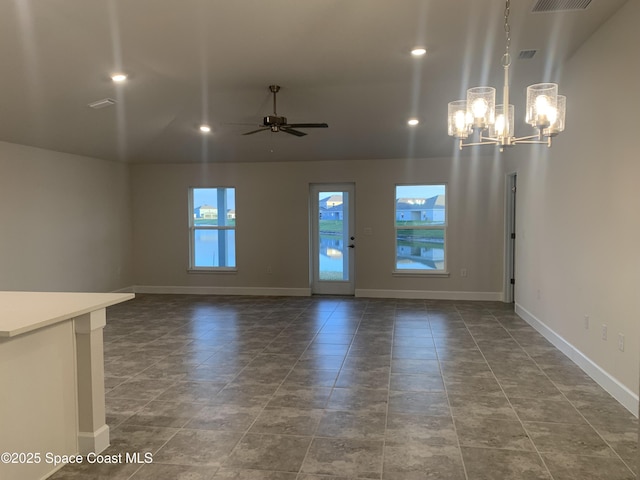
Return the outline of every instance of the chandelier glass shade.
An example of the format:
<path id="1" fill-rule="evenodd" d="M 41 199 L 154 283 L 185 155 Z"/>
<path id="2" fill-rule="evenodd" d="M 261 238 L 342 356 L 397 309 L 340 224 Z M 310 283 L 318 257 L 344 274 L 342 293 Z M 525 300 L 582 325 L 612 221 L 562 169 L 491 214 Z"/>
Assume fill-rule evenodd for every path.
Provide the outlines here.
<path id="1" fill-rule="evenodd" d="M 504 71 L 503 104 L 496 104 L 496 88 L 481 86 L 468 89 L 466 99 L 453 101 L 448 104 L 448 135 L 459 140 L 459 148 L 481 145 L 496 145 L 502 152 L 506 146 L 526 143 L 531 144 L 545 144 L 550 147 L 552 138 L 565 130 L 566 97 L 558 94 L 558 85 L 554 83 L 540 83 L 527 87 L 525 122 L 538 131 L 534 134 L 522 137 L 516 137 L 514 131 L 514 106 L 509 103 L 509 71 L 511 60 L 509 49 L 511 40 L 509 22 L 510 0 L 507 0 L 505 5 L 504 26 L 506 37 L 506 48 L 502 60 Z M 474 141 L 464 143 L 470 136 Z"/>

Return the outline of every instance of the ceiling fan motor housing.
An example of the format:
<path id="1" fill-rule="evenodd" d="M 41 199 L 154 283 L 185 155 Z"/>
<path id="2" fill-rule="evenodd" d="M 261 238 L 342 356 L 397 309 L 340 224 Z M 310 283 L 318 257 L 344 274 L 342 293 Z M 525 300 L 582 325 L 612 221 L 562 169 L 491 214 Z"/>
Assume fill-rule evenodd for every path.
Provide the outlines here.
<path id="1" fill-rule="evenodd" d="M 271 115 L 269 116 L 264 116 L 263 121 L 265 126 L 271 126 L 275 125 L 279 126 L 288 124 L 287 123 L 287 118 L 282 116 Z"/>
<path id="2" fill-rule="evenodd" d="M 311 123 L 289 124 L 288 125 L 286 117 L 277 115 L 276 104 L 276 94 L 280 89 L 280 87 L 276 85 L 272 85 L 268 88 L 273 94 L 273 115 L 270 115 L 263 117 L 263 124 L 256 130 L 244 133 L 243 135 L 249 135 L 268 130 L 272 132 L 278 132 L 282 131 L 298 137 L 306 136 L 307 134 L 295 129 L 298 128 L 326 128 L 329 126 L 325 123 Z"/>

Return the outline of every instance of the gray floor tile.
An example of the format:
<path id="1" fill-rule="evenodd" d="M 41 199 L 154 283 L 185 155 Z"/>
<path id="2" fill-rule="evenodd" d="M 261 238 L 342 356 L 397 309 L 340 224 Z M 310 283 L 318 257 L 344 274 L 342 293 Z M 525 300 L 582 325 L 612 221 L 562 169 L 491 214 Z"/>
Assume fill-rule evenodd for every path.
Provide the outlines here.
<path id="1" fill-rule="evenodd" d="M 259 434 L 248 433 L 243 437 L 226 461 L 224 466 L 251 469 L 286 472 L 298 472 L 308 449 L 312 437 Z"/>
<path id="2" fill-rule="evenodd" d="M 504 395 L 500 396 L 468 395 L 459 395 L 451 393 L 449 396 L 449 400 L 451 407 L 453 416 L 458 418 L 462 417 L 479 418 L 490 418 L 500 420 L 510 420 L 515 421 L 519 419 L 511 404 Z"/>
<path id="3" fill-rule="evenodd" d="M 109 391 L 106 395 L 107 398 L 121 398 L 142 399 L 153 400 L 174 385 L 175 381 L 171 380 L 163 379 L 132 378 Z"/>
<path id="4" fill-rule="evenodd" d="M 336 381 L 338 375 L 336 371 L 328 370 L 307 369 L 299 367 L 292 370 L 283 382 L 283 386 L 297 385 L 307 387 L 333 387 Z"/>
<path id="5" fill-rule="evenodd" d="M 151 453 L 155 452 L 180 431 L 175 428 L 169 428 L 154 426 L 144 426 L 123 424 L 110 431 L 110 440 L 111 444 L 105 452 L 116 454 L 130 452 Z"/>
<path id="6" fill-rule="evenodd" d="M 455 419 L 456 430 L 460 441 L 460 445 L 474 447 L 486 447 L 516 450 L 534 450 L 533 444 L 519 421 L 499 420 L 488 418 L 467 418 L 463 417 Z"/>
<path id="7" fill-rule="evenodd" d="M 564 423 L 585 424 L 586 420 L 570 402 L 563 399 L 559 400 L 555 400 L 544 398 L 516 398 L 510 400 L 513 407 L 522 421 L 531 421 L 553 423 Z"/>
<path id="8" fill-rule="evenodd" d="M 389 386 L 391 390 L 398 391 L 429 391 L 433 392 L 444 391 L 444 382 L 441 375 L 437 374 L 433 374 L 429 375 L 425 374 L 392 374 L 391 377 Z"/>
<path id="9" fill-rule="evenodd" d="M 627 424 L 620 422 L 615 422 L 608 425 L 601 425 L 594 427 L 599 434 L 614 450 L 637 475 L 638 472 L 638 431 L 637 422 L 631 422 Z"/>
<path id="10" fill-rule="evenodd" d="M 125 421 L 125 425 L 137 425 L 166 427 L 181 428 L 198 413 L 204 406 L 200 404 L 156 401 L 151 401 L 135 414 Z"/>
<path id="11" fill-rule="evenodd" d="M 444 446 L 448 445 L 455 446 L 458 444 L 458 439 L 452 418 L 445 416 L 440 417 L 434 416 L 424 416 L 405 414 L 392 413 L 388 415 L 385 436 L 385 445 L 390 446 L 400 446 L 409 443 L 418 443 L 427 446 Z"/>
<path id="12" fill-rule="evenodd" d="M 445 383 L 448 394 L 455 395 L 480 396 L 489 396 L 504 397 L 504 392 L 501 386 L 496 380 L 490 372 L 488 373 L 480 373 L 472 375 L 450 374 L 445 376 Z"/>
<path id="13" fill-rule="evenodd" d="M 379 440 L 384 439 L 385 434 L 386 414 L 363 411 L 332 411 L 328 410 L 323 415 L 316 432 L 316 436 L 325 437 L 334 437 Z"/>
<path id="14" fill-rule="evenodd" d="M 340 370 L 345 360 L 345 356 L 339 355 L 333 355 L 329 356 L 319 356 L 314 358 L 300 359 L 295 366 L 298 368 L 321 370 L 330 370 L 336 372 L 336 375 Z"/>
<path id="15" fill-rule="evenodd" d="M 549 423 L 524 422 L 525 427 L 536 447 L 541 453 L 558 453 L 569 454 L 614 457 L 615 453 L 613 451 L 590 425 L 580 425 Z"/>
<path id="16" fill-rule="evenodd" d="M 335 438 L 315 438 L 312 442 L 307 455 L 302 466 L 301 472 L 326 475 L 345 475 L 359 478 L 380 479 L 382 470 L 383 441 Z"/>
<path id="17" fill-rule="evenodd" d="M 249 430 L 250 433 L 278 434 L 287 435 L 298 435 L 309 436 L 314 434 L 322 416 L 323 410 L 317 409 L 312 409 L 290 408 L 283 407 L 281 408 L 267 408 L 262 411 Z"/>
<path id="18" fill-rule="evenodd" d="M 252 406 L 244 406 L 228 404 L 220 405 L 205 405 L 189 419 L 184 428 L 203 430 L 228 431 L 244 432 L 252 425 L 262 410 L 262 407 Z"/>
<path id="19" fill-rule="evenodd" d="M 222 466 L 214 476 L 212 480 L 297 480 L 297 476 L 295 473 L 275 472 L 271 472 L 263 470 L 257 470 L 235 469 L 223 467 Z"/>
<path id="20" fill-rule="evenodd" d="M 268 407 L 273 408 L 277 407 L 300 408 L 324 408 L 326 405 L 332 390 L 327 387 L 307 387 L 295 385 L 282 385 L 274 394 L 272 400 L 268 403 Z"/>
<path id="21" fill-rule="evenodd" d="M 503 379 L 499 379 L 501 386 L 508 398 L 539 398 L 543 397 L 548 399 L 561 400 L 564 398 L 559 389 L 547 378 L 543 374 L 532 376 L 524 376 L 516 378 Z"/>
<path id="22" fill-rule="evenodd" d="M 610 398 L 604 401 L 578 400 L 571 401 L 582 415 L 593 425 L 607 425 L 618 424 L 625 425 L 637 423 L 637 419 L 624 407 Z"/>
<path id="23" fill-rule="evenodd" d="M 155 480 L 159 479 L 168 480 L 212 480 L 217 469 L 216 467 L 191 466 L 173 465 L 154 463 L 144 465 L 130 480 Z"/>
<path id="24" fill-rule="evenodd" d="M 242 436 L 240 432 L 223 432 L 204 430 L 188 430 L 184 429 L 177 432 L 154 456 L 154 462 L 181 465 L 209 466 L 220 467 Z"/>
<path id="25" fill-rule="evenodd" d="M 489 448 L 462 447 L 462 453 L 468 478 L 476 480 L 551 480 L 551 476 L 537 452 L 504 450 Z"/>
<path id="26" fill-rule="evenodd" d="M 319 475 L 307 474 L 302 473 L 297 476 L 296 480 L 356 480 L 356 477 L 344 477 Z"/>
<path id="27" fill-rule="evenodd" d="M 632 471 L 618 458 L 584 456 L 548 453 L 543 453 L 542 456 L 555 480 L 599 480 L 603 479 L 612 480 L 632 480 L 636 478 Z"/>
<path id="28" fill-rule="evenodd" d="M 360 388 L 334 388 L 327 404 L 327 409 L 349 411 L 360 411 L 360 410 L 373 412 L 384 413 L 387 411 L 389 393 L 384 390 L 375 390 Z"/>
<path id="29" fill-rule="evenodd" d="M 389 394 L 389 405 L 388 409 L 390 413 L 399 413 L 434 416 L 450 416 L 451 413 L 445 392 L 397 392 L 391 391 Z"/>
<path id="30" fill-rule="evenodd" d="M 631 479 L 637 456 L 637 419 L 517 315 L 511 305 L 495 302 L 345 298 L 341 297 L 276 297 L 140 295 L 133 301 L 109 308 L 105 331 L 106 411 L 111 430 L 111 444 L 106 453 L 145 452 L 153 453 L 153 464 L 67 465 L 52 479 L 129 480 L 152 478 L 191 480 L 354 480 L 359 477 L 381 480 L 548 480 L 552 480 Z"/>
<path id="31" fill-rule="evenodd" d="M 391 374 L 424 374 L 431 375 L 435 374 L 438 375 L 441 373 L 440 368 L 440 362 L 436 360 L 406 359 L 392 359 L 391 366 Z"/>
<path id="32" fill-rule="evenodd" d="M 217 393 L 226 386 L 227 382 L 188 382 L 180 381 L 175 383 L 158 396 L 155 400 L 188 403 L 210 403 Z"/>
<path id="33" fill-rule="evenodd" d="M 342 388 L 353 387 L 371 389 L 389 389 L 390 366 L 373 366 L 366 368 L 355 368 L 343 367 L 337 379 L 335 386 Z"/>
<path id="34" fill-rule="evenodd" d="M 384 472 L 383 479 L 423 479 L 464 480 L 465 477 L 460 450 L 457 446 L 425 446 L 420 443 L 414 443 L 395 446 L 384 446 Z"/>

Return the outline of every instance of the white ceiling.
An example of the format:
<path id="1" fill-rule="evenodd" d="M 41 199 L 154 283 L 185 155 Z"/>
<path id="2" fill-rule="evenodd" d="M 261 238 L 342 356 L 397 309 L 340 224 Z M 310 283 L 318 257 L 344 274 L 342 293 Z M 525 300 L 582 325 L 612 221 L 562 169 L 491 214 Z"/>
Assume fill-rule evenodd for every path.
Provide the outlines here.
<path id="1" fill-rule="evenodd" d="M 463 97 L 467 87 L 486 84 L 496 87 L 500 104 L 502 80 L 501 56 L 504 50 L 504 0 L 0 0 L 0 140 L 77 154 L 129 162 L 194 162 L 289 161 L 447 156 L 455 146 L 446 133 L 447 102 Z M 627 0 L 593 0 L 585 11 L 558 13 L 530 13 L 534 0 L 511 0 L 512 51 L 538 49 L 534 59 L 512 61 L 512 98 L 518 120 L 523 114 L 523 93 L 528 84 L 544 81 L 559 81 L 562 94 L 562 63 Z M 263 116 L 272 113 L 269 84 L 279 84 L 278 111 L 292 123 L 328 122 L 329 129 L 309 129 L 304 137 L 266 131 L 249 136 L 240 135 L 261 125 Z M 117 105 L 97 111 L 86 105 L 107 97 L 117 100 Z M 123 70 L 130 78 L 122 86 L 112 83 L 110 73 Z M 411 58 L 410 48 L 420 45 L 429 49 L 426 58 Z M 214 130 L 207 137 L 197 131 L 201 122 L 208 122 Z M 419 127 L 409 128 L 405 121 L 413 115 L 421 120 Z M 516 134 L 527 129 L 520 119 Z"/>

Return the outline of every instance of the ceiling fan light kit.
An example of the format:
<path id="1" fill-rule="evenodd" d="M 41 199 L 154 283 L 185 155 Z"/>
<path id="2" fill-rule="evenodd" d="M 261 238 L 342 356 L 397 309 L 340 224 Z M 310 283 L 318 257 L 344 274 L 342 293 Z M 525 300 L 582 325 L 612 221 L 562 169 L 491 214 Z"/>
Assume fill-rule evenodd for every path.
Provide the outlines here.
<path id="1" fill-rule="evenodd" d="M 511 38 L 509 20 L 511 1 L 507 0 L 504 13 L 504 27 L 506 39 L 506 46 L 502 61 L 504 72 L 503 103 L 496 105 L 495 100 L 496 89 L 492 87 L 473 87 L 468 90 L 466 100 L 456 100 L 448 104 L 448 135 L 458 138 L 460 151 L 467 146 L 490 145 L 498 146 L 501 153 L 505 148 L 519 144 L 545 144 L 550 148 L 552 138 L 562 132 L 565 126 L 566 97 L 558 94 L 558 85 L 554 83 L 540 83 L 527 87 L 526 113 L 525 121 L 537 130 L 537 134 L 521 137 L 514 137 L 514 107 L 509 102 L 509 68 L 511 63 L 510 48 Z M 478 140 L 469 144 L 463 141 L 472 136 Z"/>
<path id="2" fill-rule="evenodd" d="M 276 133 L 281 131 L 299 137 L 307 135 L 307 134 L 295 129 L 300 128 L 328 128 L 328 123 L 306 123 L 288 124 L 286 117 L 277 115 L 276 102 L 276 95 L 280 90 L 280 85 L 270 85 L 269 90 L 273 95 L 273 115 L 268 115 L 263 118 L 263 123 L 261 127 L 255 130 L 242 134 L 245 135 L 249 135 L 268 130 Z"/>

